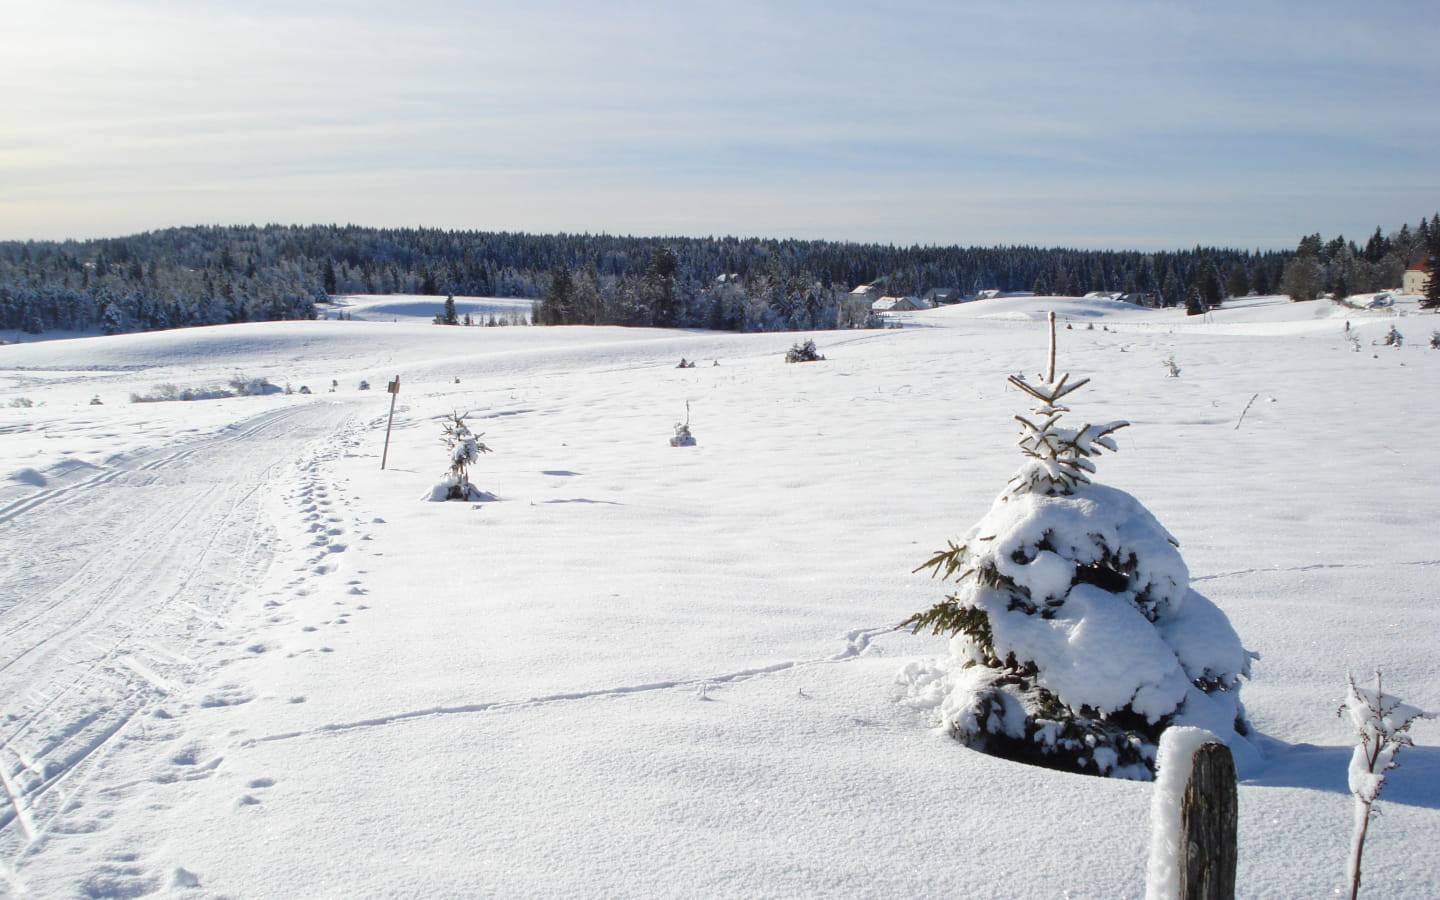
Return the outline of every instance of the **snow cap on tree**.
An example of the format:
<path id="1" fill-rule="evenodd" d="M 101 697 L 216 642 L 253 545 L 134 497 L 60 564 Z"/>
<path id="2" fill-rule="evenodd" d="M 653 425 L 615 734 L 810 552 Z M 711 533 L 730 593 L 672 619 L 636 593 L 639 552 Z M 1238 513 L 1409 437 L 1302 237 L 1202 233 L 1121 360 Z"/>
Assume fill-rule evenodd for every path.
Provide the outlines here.
<path id="1" fill-rule="evenodd" d="M 1053 768 L 1118 777 L 1151 779 L 1160 734 L 1174 723 L 1202 727 L 1222 737 L 1241 763 L 1256 757 L 1237 691 L 1252 659 L 1221 610 L 1189 586 L 1189 573 L 1174 539 L 1139 501 L 1123 491 L 1092 483 L 1093 455 L 1116 448 L 1112 436 L 1125 422 L 1069 428 L 1059 424 L 1067 410 L 1059 401 L 1088 383 L 1054 376 L 1053 351 L 1045 382 L 1035 387 L 1014 376 L 1010 381 L 1038 401 L 1030 416 L 1019 416 L 1024 464 L 984 517 L 964 537 L 919 567 L 959 583 L 956 593 L 900 625 L 952 636 L 950 658 L 937 665 L 914 664 L 901 675 L 911 686 L 913 704 L 935 708 L 953 737 L 982 752 Z"/>

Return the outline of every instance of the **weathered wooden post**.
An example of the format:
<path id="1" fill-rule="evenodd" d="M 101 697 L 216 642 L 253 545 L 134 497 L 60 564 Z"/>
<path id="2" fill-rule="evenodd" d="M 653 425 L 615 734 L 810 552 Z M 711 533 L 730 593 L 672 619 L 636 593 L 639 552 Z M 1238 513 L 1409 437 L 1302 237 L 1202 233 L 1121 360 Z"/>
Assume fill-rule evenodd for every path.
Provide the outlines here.
<path id="1" fill-rule="evenodd" d="M 382 462 L 381 469 L 385 469 L 388 456 L 388 446 L 390 438 L 396 399 L 398 395 L 400 386 L 399 376 L 397 375 L 394 380 L 388 383 L 387 390 L 391 396 L 391 401 L 384 448 L 382 455 Z"/>
<path id="2" fill-rule="evenodd" d="M 1223 743 L 1205 743 L 1193 755 L 1190 776 L 1181 800 L 1178 869 L 1179 883 L 1178 900 L 1230 900 L 1234 897 L 1237 859 L 1237 800 L 1236 773 L 1231 751 Z"/>

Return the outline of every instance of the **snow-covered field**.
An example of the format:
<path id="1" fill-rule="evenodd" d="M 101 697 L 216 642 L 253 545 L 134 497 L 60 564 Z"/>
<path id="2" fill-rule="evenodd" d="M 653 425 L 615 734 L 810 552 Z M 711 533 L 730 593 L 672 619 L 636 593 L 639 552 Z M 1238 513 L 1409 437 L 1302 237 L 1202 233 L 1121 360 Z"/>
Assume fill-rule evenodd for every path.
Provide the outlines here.
<path id="1" fill-rule="evenodd" d="M 1440 482 L 1434 476 L 1440 353 L 1425 346 L 1440 320 L 1405 303 L 1380 312 L 1252 299 L 1200 318 L 1066 298 L 1002 299 L 905 315 L 901 330 L 755 335 L 607 328 L 449 328 L 430 325 L 437 299 L 353 299 L 354 321 L 257 324 L 0 346 L 0 894 L 41 897 L 1136 897 L 1144 894 L 1151 786 L 1027 768 L 966 750 L 902 700 L 901 667 L 945 653 L 944 640 L 890 630 L 947 590 L 914 568 L 981 517 L 1019 464 L 1014 416 L 1028 405 L 1005 376 L 1044 368 L 1046 310 L 1060 315 L 1060 369 L 1094 381 L 1072 399 L 1074 421 L 1130 420 L 1095 479 L 1135 494 L 1179 540 L 1196 588 L 1219 605 L 1260 660 L 1242 695 L 1266 753 L 1240 785 L 1240 896 L 1327 897 L 1342 885 L 1350 825 L 1348 725 L 1336 716 L 1348 673 L 1384 669 L 1386 688 L 1419 707 L 1440 710 Z M 1364 897 L 1440 897 L 1440 723 L 1425 721 L 1386 786 L 1364 859 Z M 446 465 L 440 418 L 461 411 L 492 449 L 471 474 L 493 503 L 425 503 Z M 129 403 L 129 398 L 263 378 L 295 392 L 188 402 Z M 786 366 L 784 350 L 811 336 L 827 361 Z M 391 378 L 401 381 L 386 469 L 381 470 Z M 687 404 L 697 447 L 668 446 Z M 1406 345 L 1373 346 L 1393 323 Z"/>

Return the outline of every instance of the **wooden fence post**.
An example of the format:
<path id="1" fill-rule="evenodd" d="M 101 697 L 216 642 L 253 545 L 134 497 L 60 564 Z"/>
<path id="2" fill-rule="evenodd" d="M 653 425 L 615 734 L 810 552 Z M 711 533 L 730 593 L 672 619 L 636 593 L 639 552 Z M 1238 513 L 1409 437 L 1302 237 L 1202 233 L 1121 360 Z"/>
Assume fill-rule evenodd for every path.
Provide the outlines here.
<path id="1" fill-rule="evenodd" d="M 1230 900 L 1234 897 L 1237 856 L 1237 796 L 1235 767 L 1229 748 L 1222 744 L 1206 743 L 1197 749 L 1193 757 L 1191 773 L 1181 801 L 1178 869 L 1179 883 L 1178 900 Z"/>

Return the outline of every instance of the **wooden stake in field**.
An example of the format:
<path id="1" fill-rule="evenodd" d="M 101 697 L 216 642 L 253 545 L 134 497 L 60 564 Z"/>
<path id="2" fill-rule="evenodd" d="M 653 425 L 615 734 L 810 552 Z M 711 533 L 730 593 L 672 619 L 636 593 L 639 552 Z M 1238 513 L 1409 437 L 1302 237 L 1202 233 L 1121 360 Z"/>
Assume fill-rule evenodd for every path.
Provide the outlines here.
<path id="1" fill-rule="evenodd" d="M 382 456 L 381 470 L 385 469 L 388 456 L 388 446 L 390 439 L 396 400 L 399 392 L 400 382 L 398 374 L 387 386 L 387 390 L 391 396 L 391 401 L 385 441 Z"/>

